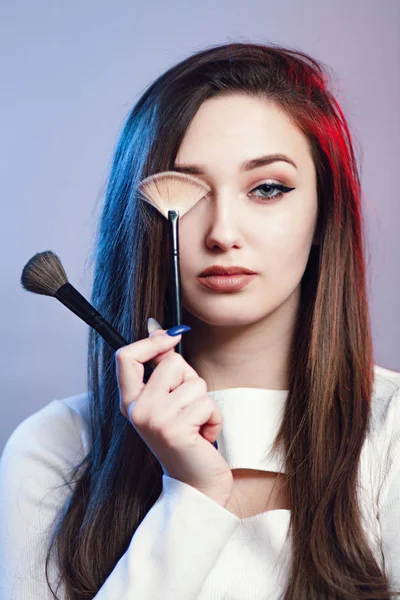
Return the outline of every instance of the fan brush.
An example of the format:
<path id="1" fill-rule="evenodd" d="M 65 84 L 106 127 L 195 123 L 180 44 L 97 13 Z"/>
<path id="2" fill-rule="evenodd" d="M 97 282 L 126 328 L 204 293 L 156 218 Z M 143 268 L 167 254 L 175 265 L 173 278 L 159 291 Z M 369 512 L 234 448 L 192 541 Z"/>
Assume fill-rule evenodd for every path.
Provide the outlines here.
<path id="1" fill-rule="evenodd" d="M 161 215 L 170 222 L 172 239 L 170 260 L 172 265 L 174 289 L 174 304 L 173 309 L 174 325 L 181 325 L 181 292 L 179 258 L 179 234 L 178 223 L 180 219 L 211 191 L 210 187 L 201 180 L 192 175 L 171 171 L 163 171 L 147 177 L 138 183 L 139 196 L 158 210 Z M 182 339 L 177 345 L 177 352 L 182 355 L 183 351 Z"/>

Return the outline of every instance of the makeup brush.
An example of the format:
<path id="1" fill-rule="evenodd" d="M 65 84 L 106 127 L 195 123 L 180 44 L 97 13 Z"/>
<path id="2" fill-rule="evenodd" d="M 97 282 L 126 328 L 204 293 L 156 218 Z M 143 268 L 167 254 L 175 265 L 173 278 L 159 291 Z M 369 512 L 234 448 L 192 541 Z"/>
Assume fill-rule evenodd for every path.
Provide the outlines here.
<path id="1" fill-rule="evenodd" d="M 28 262 L 23 269 L 21 277 L 21 285 L 28 291 L 43 295 L 52 296 L 56 298 L 79 317 L 98 332 L 111 346 L 115 350 L 129 344 L 102 316 L 68 281 L 67 276 L 59 258 L 53 252 L 49 250 L 34 255 Z"/>
<path id="2" fill-rule="evenodd" d="M 147 177 L 139 182 L 138 186 L 139 196 L 158 210 L 160 214 L 170 222 L 172 240 L 170 260 L 172 268 L 174 285 L 174 324 L 181 325 L 181 291 L 179 257 L 179 230 L 178 223 L 181 218 L 211 191 L 210 187 L 195 176 L 174 171 L 164 171 Z M 176 345 L 176 351 L 182 355 L 183 351 L 183 339 Z"/>
<path id="3" fill-rule="evenodd" d="M 69 282 L 59 257 L 49 250 L 34 255 L 27 263 L 23 269 L 21 277 L 21 283 L 24 289 L 31 292 L 56 298 L 85 322 L 97 331 L 114 350 L 118 349 L 129 344 L 114 328 Z M 218 451 L 218 443 L 214 440 L 213 445 Z"/>

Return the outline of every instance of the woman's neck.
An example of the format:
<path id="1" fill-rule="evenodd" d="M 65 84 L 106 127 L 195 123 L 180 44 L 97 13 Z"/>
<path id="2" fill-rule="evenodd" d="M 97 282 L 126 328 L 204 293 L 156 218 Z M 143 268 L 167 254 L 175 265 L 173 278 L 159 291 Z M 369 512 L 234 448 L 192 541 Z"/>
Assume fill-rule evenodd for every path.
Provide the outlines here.
<path id="1" fill-rule="evenodd" d="M 186 313 L 182 322 L 191 326 L 192 330 L 183 338 L 184 354 L 187 361 L 206 382 L 209 391 L 238 387 L 246 387 L 285 390 L 289 389 L 289 359 L 293 338 L 294 318 L 282 319 L 282 315 L 274 314 L 260 322 L 245 326 L 235 327 L 209 325 Z"/>

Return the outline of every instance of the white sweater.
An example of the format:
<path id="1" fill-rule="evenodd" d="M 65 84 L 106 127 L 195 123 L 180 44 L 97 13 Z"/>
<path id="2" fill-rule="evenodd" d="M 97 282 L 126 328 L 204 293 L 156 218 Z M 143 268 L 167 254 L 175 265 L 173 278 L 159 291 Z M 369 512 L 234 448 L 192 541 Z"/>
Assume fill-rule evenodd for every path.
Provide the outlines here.
<path id="1" fill-rule="evenodd" d="M 199 491 L 180 481 L 164 475 L 162 492 L 136 531 L 127 550 L 96 595 L 95 600 L 278 600 L 287 580 L 291 548 L 290 537 L 286 541 L 291 510 L 272 510 L 250 517 L 241 519 Z M 51 528 L 55 518 L 69 497 L 68 486 L 55 488 L 65 481 L 69 471 L 89 450 L 87 393 L 68 398 L 54 400 L 23 421 L 9 437 L 0 461 L 0 600 L 53 600 L 45 579 L 44 563 Z M 375 375 L 371 423 L 359 464 L 360 490 L 359 502 L 364 527 L 374 553 L 393 585 L 400 585 L 400 374 L 375 365 Z M 283 463 L 270 457 L 265 463 L 262 458 L 274 440 L 288 391 L 251 388 L 235 388 L 209 392 L 225 415 L 223 429 L 218 440 L 219 450 L 232 468 L 247 468 L 284 472 Z M 53 566 L 51 582 L 57 581 L 57 569 Z M 57 596 L 66 600 L 65 592 L 61 586 Z"/>

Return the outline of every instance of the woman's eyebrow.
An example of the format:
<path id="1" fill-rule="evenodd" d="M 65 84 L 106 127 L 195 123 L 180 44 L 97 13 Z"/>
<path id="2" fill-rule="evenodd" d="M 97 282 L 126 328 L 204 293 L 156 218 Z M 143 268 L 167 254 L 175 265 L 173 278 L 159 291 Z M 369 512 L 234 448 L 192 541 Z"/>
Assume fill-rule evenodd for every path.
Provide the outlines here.
<path id="1" fill-rule="evenodd" d="M 284 154 L 271 154 L 252 159 L 241 163 L 240 168 L 243 171 L 247 171 L 276 162 L 283 161 L 289 163 L 297 169 L 297 166 L 293 160 L 288 156 Z M 174 165 L 174 167 L 170 170 L 191 174 L 205 175 L 205 168 L 200 165 Z"/>

